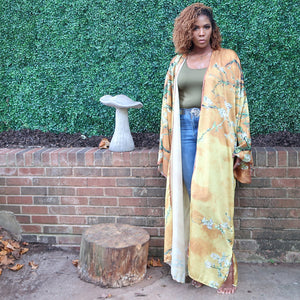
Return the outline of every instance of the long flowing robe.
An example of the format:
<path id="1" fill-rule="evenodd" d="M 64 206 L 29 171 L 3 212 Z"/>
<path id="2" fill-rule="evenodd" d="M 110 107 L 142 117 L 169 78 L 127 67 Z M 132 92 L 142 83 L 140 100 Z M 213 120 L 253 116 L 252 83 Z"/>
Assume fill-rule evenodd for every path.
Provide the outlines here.
<path id="1" fill-rule="evenodd" d="M 218 288 L 223 284 L 229 274 L 229 270 L 232 260 L 234 268 L 234 285 L 237 285 L 237 270 L 236 261 L 232 250 L 234 241 L 234 227 L 233 223 L 234 207 L 234 196 L 236 179 L 243 183 L 251 183 L 250 166 L 252 162 L 248 107 L 244 84 L 244 80 L 239 58 L 234 51 L 226 49 L 212 51 L 210 62 L 204 78 L 200 117 L 198 128 L 197 149 L 191 187 L 191 200 L 189 198 L 183 182 L 182 173 L 180 126 L 180 109 L 177 76 L 186 58 L 186 55 L 177 55 L 172 59 L 166 76 L 162 106 L 160 140 L 158 160 L 159 171 L 167 178 L 165 201 L 165 224 L 164 261 L 170 264 L 173 280 L 184 283 L 187 275 L 195 280 L 211 287 Z M 243 160 L 237 169 L 233 171 L 234 155 Z"/>

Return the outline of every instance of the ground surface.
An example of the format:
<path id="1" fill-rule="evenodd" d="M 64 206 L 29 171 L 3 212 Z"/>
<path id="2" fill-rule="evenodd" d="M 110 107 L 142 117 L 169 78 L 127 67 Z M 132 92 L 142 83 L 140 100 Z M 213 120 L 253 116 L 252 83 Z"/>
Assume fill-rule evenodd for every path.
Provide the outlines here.
<path id="1" fill-rule="evenodd" d="M 57 134 L 49 132 L 44 132 L 37 130 L 21 129 L 23 130 L 15 131 L 10 130 L 0 133 L 0 148 L 33 147 L 31 146 L 50 147 L 97 147 L 104 136 L 97 136 L 87 137 L 79 133 L 75 134 L 61 133 Z M 265 135 L 260 135 L 252 136 L 252 146 L 271 147 L 277 146 L 288 147 L 300 147 L 300 133 L 292 133 L 285 131 L 281 132 L 278 132 Z M 158 146 L 159 140 L 159 135 L 155 133 L 132 133 L 136 149 L 137 148 L 150 148 Z M 109 141 L 112 137 L 107 137 Z"/>

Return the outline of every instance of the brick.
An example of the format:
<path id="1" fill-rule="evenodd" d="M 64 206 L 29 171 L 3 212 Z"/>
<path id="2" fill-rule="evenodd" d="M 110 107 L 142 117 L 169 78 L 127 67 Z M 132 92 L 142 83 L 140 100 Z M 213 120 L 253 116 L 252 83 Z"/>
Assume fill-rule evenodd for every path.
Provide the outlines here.
<path id="1" fill-rule="evenodd" d="M 163 188 L 153 188 L 150 187 L 146 188 L 134 188 L 134 193 L 132 194 L 136 197 L 164 197 L 165 191 L 165 189 Z"/>
<path id="2" fill-rule="evenodd" d="M 152 207 L 164 207 L 165 205 L 165 198 L 163 197 L 151 197 L 147 198 L 147 206 Z"/>
<path id="3" fill-rule="evenodd" d="M 234 231 L 235 237 L 235 239 L 251 239 L 252 237 L 252 231 L 248 230 L 236 230 Z"/>
<path id="4" fill-rule="evenodd" d="M 73 232 L 72 227 L 70 226 L 59 226 L 61 225 L 55 226 L 48 226 L 48 225 L 43 227 L 43 233 L 48 234 L 72 234 Z"/>
<path id="5" fill-rule="evenodd" d="M 77 152 L 81 150 L 80 148 L 72 148 L 68 153 L 68 166 L 76 166 L 77 164 Z"/>
<path id="6" fill-rule="evenodd" d="M 266 187 L 271 187 L 271 180 L 268 178 L 252 178 L 252 180 L 251 184 L 245 184 L 239 183 L 239 187 L 248 187 L 252 188 L 259 187 L 259 188 Z"/>
<path id="7" fill-rule="evenodd" d="M 105 177 L 129 177 L 130 175 L 130 168 L 103 168 L 102 171 L 102 175 Z"/>
<path id="8" fill-rule="evenodd" d="M 32 235 L 24 234 L 23 236 L 22 234 L 22 239 L 24 242 L 33 243 L 37 243 L 37 235 Z"/>
<path id="9" fill-rule="evenodd" d="M 287 169 L 283 168 L 255 168 L 255 176 L 258 177 L 264 178 L 266 177 L 275 178 L 282 177 L 286 177 L 287 173 Z"/>
<path id="10" fill-rule="evenodd" d="M 60 179 L 58 178 L 41 177 L 40 177 L 38 178 L 33 178 L 32 180 L 32 184 L 35 186 L 55 186 L 59 185 L 60 181 Z"/>
<path id="11" fill-rule="evenodd" d="M 60 185 L 65 186 L 71 186 L 78 187 L 87 186 L 87 178 L 76 178 L 72 177 L 70 178 L 62 177 L 64 178 L 60 178 Z"/>
<path id="12" fill-rule="evenodd" d="M 147 226 L 154 227 L 163 227 L 165 222 L 165 219 L 162 217 L 148 217 L 146 221 L 147 221 Z"/>
<path id="13" fill-rule="evenodd" d="M 53 245 L 51 244 L 57 244 L 57 238 L 53 236 L 38 236 L 38 242 L 41 243 Z"/>
<path id="14" fill-rule="evenodd" d="M 134 163 L 132 165 L 136 167 L 146 167 L 150 166 L 149 161 L 149 151 L 146 149 L 140 149 L 142 150 L 138 150 L 134 151 Z"/>
<path id="15" fill-rule="evenodd" d="M 123 197 L 119 199 L 119 205 L 122 206 L 135 206 L 133 207 L 140 206 L 147 206 L 147 200 L 146 198 L 138 197 L 132 197 L 126 198 L 128 197 Z"/>
<path id="16" fill-rule="evenodd" d="M 272 179 L 272 186 L 275 187 L 287 188 L 292 187 L 299 187 L 300 190 L 300 177 L 299 179 L 291 178 L 281 178 L 279 179 Z"/>
<path id="17" fill-rule="evenodd" d="M 254 217 L 255 215 L 256 209 L 254 208 L 235 208 L 234 213 L 235 217 L 239 217 L 243 218 Z"/>
<path id="18" fill-rule="evenodd" d="M 75 197 L 71 196 L 69 197 L 61 197 L 61 204 L 64 205 L 87 205 L 88 203 L 88 198 L 86 197 Z M 57 202 L 56 204 L 58 204 Z"/>
<path id="19" fill-rule="evenodd" d="M 149 150 L 149 164 L 152 166 L 157 166 L 158 156 L 158 149 L 159 148 L 155 147 Z"/>
<path id="20" fill-rule="evenodd" d="M 58 197 L 53 196 L 51 197 L 52 196 L 39 197 L 37 196 L 33 198 L 34 200 L 34 204 L 49 205 L 59 204 L 60 202 L 60 198 Z"/>
<path id="21" fill-rule="evenodd" d="M 100 168 L 90 167 L 83 167 L 81 168 L 74 168 L 74 176 L 77 177 L 100 177 L 101 175 L 101 170 Z"/>
<path id="22" fill-rule="evenodd" d="M 0 176 L 17 176 L 18 174 L 18 169 L 16 168 L 12 168 L 4 167 L 6 168 L 1 167 L 0 170 Z"/>
<path id="23" fill-rule="evenodd" d="M 160 176 L 157 167 L 149 167 L 147 168 L 132 168 L 132 176 L 135 177 L 156 177 Z M 164 179 L 163 176 L 162 178 Z"/>
<path id="24" fill-rule="evenodd" d="M 16 158 L 15 156 L 16 161 L 16 165 L 19 166 L 25 166 L 25 158 L 24 154 L 29 151 L 29 149 L 25 149 L 17 153 L 16 154 Z"/>
<path id="25" fill-rule="evenodd" d="M 77 194 L 75 195 L 80 196 L 100 196 L 104 195 L 104 193 L 103 188 L 94 188 L 96 187 L 92 188 L 92 187 L 90 188 L 78 188 L 77 190 Z"/>
<path id="26" fill-rule="evenodd" d="M 89 204 L 93 206 L 114 206 L 118 205 L 118 201 L 117 198 L 113 197 L 91 197 L 89 201 Z M 119 198 L 122 199 L 124 198 Z"/>
<path id="27" fill-rule="evenodd" d="M 299 240 L 299 231 L 297 230 L 261 230 L 257 229 L 252 231 L 252 238 L 255 239 L 264 239 L 268 240 L 273 239 L 292 240 Z"/>
<path id="28" fill-rule="evenodd" d="M 22 231 L 26 233 L 41 233 L 42 231 L 42 230 L 41 226 L 37 225 L 22 225 L 21 228 L 22 226 Z"/>
<path id="29" fill-rule="evenodd" d="M 287 190 L 285 189 L 277 188 L 279 189 L 273 188 L 275 189 L 269 188 L 266 188 L 262 189 L 257 189 L 256 193 L 257 197 L 275 198 L 282 198 L 287 197 Z"/>
<path id="30" fill-rule="evenodd" d="M 66 236 L 58 236 L 57 239 L 58 244 L 62 245 L 63 244 L 73 244 L 80 245 L 81 241 L 81 235 L 71 235 L 73 236 L 68 235 Z"/>
<path id="31" fill-rule="evenodd" d="M 42 156 L 43 152 L 47 151 L 47 148 L 40 148 L 40 149 L 34 152 L 33 155 L 33 164 L 36 165 L 42 165 Z"/>
<path id="32" fill-rule="evenodd" d="M 49 187 L 48 190 L 48 194 L 51 195 L 70 196 L 74 196 L 76 193 L 76 192 L 74 187 Z"/>
<path id="33" fill-rule="evenodd" d="M 92 149 L 87 147 L 88 148 L 84 148 L 77 151 L 76 154 L 77 158 L 76 156 L 77 165 L 80 166 L 85 166 L 85 153 Z"/>
<path id="34" fill-rule="evenodd" d="M 117 184 L 117 186 L 128 187 L 137 187 L 144 186 L 144 179 L 142 178 L 132 178 L 128 177 L 130 178 L 117 178 L 116 182 Z"/>
<path id="35" fill-rule="evenodd" d="M 45 169 L 43 168 L 36 167 L 33 167 L 29 168 L 19 168 L 19 176 L 43 176 L 45 172 Z"/>
<path id="36" fill-rule="evenodd" d="M 133 159 L 131 159 L 131 152 L 113 152 L 112 155 L 112 166 L 115 167 L 123 167 L 130 166 Z"/>
<path id="37" fill-rule="evenodd" d="M 133 192 L 133 189 L 128 187 L 118 187 L 114 188 L 104 188 L 104 195 L 107 196 L 114 196 L 112 197 L 123 196 L 128 197 L 132 196 Z"/>
<path id="38" fill-rule="evenodd" d="M 257 241 L 253 240 L 235 240 L 235 249 L 240 250 L 248 250 L 255 251 L 259 249 L 259 244 L 258 246 Z"/>
<path id="39" fill-rule="evenodd" d="M 299 218 L 300 216 L 300 209 L 295 209 L 277 208 L 257 208 L 255 216 L 258 217 L 279 218 Z"/>
<path id="40" fill-rule="evenodd" d="M 108 150 L 104 150 L 98 149 L 94 154 L 94 162 L 95 166 L 112 166 L 112 152 Z"/>
<path id="41" fill-rule="evenodd" d="M 278 166 L 288 166 L 288 161 L 287 152 L 285 148 L 281 147 L 275 147 L 275 148 L 277 151 L 277 158 Z"/>
<path id="42" fill-rule="evenodd" d="M 149 242 L 149 246 L 154 247 L 163 247 L 164 245 L 164 239 L 160 238 L 154 238 L 152 237 Z"/>
<path id="43" fill-rule="evenodd" d="M 0 195 L 0 204 L 6 204 L 7 203 L 6 196 L 4 196 Z"/>
<path id="44" fill-rule="evenodd" d="M 75 207 L 73 206 L 65 206 L 61 205 L 63 206 L 49 206 L 49 214 L 60 215 L 74 215 L 75 213 Z"/>
<path id="45" fill-rule="evenodd" d="M 300 188 L 296 188 L 298 189 L 288 189 L 288 196 L 291 198 L 298 198 L 299 200 L 300 196 Z"/>
<path id="46" fill-rule="evenodd" d="M 29 206 L 22 206 L 22 213 L 25 214 L 47 214 L 48 212 L 48 208 L 45 206 L 39 206 L 31 205 Z"/>
<path id="47" fill-rule="evenodd" d="M 33 157 L 34 153 L 40 149 L 41 148 L 34 148 L 30 150 L 23 154 L 24 156 L 25 166 L 32 166 L 33 164 L 33 160 L 34 162 Z"/>
<path id="48" fill-rule="evenodd" d="M 10 211 L 14 213 L 15 214 L 20 214 L 21 212 L 20 206 L 18 205 L 0 205 L 0 211 L 6 210 L 4 211 Z M 1 204 L 1 200 L 0 198 L 0 202 Z"/>
<path id="49" fill-rule="evenodd" d="M 256 147 L 256 164 L 254 165 L 259 166 L 266 166 L 266 151 L 264 147 Z"/>
<path id="50" fill-rule="evenodd" d="M 61 148 L 58 154 L 59 160 L 59 165 L 62 167 L 67 167 L 71 166 L 71 165 L 68 158 L 68 152 L 72 150 L 71 149 L 65 148 Z"/>
<path id="51" fill-rule="evenodd" d="M 260 208 L 258 207 L 273 208 L 271 207 L 278 208 L 291 208 L 295 207 L 295 208 L 299 207 L 300 203 L 300 198 L 299 200 L 286 198 L 287 199 L 275 199 L 263 198 L 259 199 L 245 198 L 241 198 L 240 201 L 240 206 L 243 207 L 255 207 Z"/>
<path id="52" fill-rule="evenodd" d="M 288 166 L 291 167 L 296 167 L 297 165 L 297 153 L 294 149 L 290 148 L 287 148 L 288 158 Z"/>
<path id="53" fill-rule="evenodd" d="M 87 221 L 85 216 L 59 216 L 59 224 L 87 224 Z"/>
<path id="54" fill-rule="evenodd" d="M 102 207 L 87 207 L 81 206 L 83 207 L 77 207 L 76 210 L 76 214 L 81 215 L 103 215 L 104 213 L 104 208 Z"/>
<path id="55" fill-rule="evenodd" d="M 135 215 L 134 208 L 132 207 L 106 207 L 105 210 L 106 215 L 119 216 L 133 216 Z"/>
<path id="56" fill-rule="evenodd" d="M 46 151 L 44 151 L 41 155 L 41 160 L 42 166 L 51 166 L 51 152 L 54 150 L 50 148 L 51 149 L 46 149 Z"/>
<path id="57" fill-rule="evenodd" d="M 147 218 L 141 217 L 134 217 L 136 218 L 128 217 L 116 217 L 117 223 L 124 224 L 132 225 L 135 226 L 139 226 L 148 227 L 147 220 Z"/>
<path id="58" fill-rule="evenodd" d="M 275 149 L 272 147 L 266 147 L 267 155 L 267 166 L 277 167 L 275 166 L 277 166 L 276 149 Z"/>
<path id="59" fill-rule="evenodd" d="M 85 153 L 85 165 L 88 166 L 94 166 L 95 158 L 94 159 L 94 154 L 97 150 L 97 148 L 93 148 L 91 149 Z"/>
<path id="60" fill-rule="evenodd" d="M 300 178 L 300 168 L 288 168 L 287 171 L 288 174 L 286 175 L 290 178 Z"/>
<path id="61" fill-rule="evenodd" d="M 158 178 L 145 178 L 145 186 L 160 187 L 165 187 L 166 185 L 166 183 L 165 178 L 160 177 Z"/>
<path id="62" fill-rule="evenodd" d="M 15 186 L 11 187 L 12 186 L 8 187 L 4 186 L 5 187 L 0 187 L 0 194 L 5 195 L 20 195 L 21 193 L 21 191 L 20 187 L 13 187 Z"/>
<path id="63" fill-rule="evenodd" d="M 105 223 L 115 223 L 116 219 L 115 217 L 109 216 L 98 216 L 96 217 L 87 217 L 87 224 L 91 225 Z"/>
<path id="64" fill-rule="evenodd" d="M 7 203 L 10 204 L 32 204 L 33 202 L 32 196 L 8 196 L 7 199 Z"/>
<path id="65" fill-rule="evenodd" d="M 263 219 L 256 218 L 252 219 L 244 219 L 240 220 L 241 224 L 241 229 L 247 229 L 245 228 L 252 229 L 250 228 L 261 229 L 274 229 L 272 230 L 278 229 L 280 230 L 285 229 L 299 229 L 300 227 L 300 220 L 288 219 Z"/>
<path id="66" fill-rule="evenodd" d="M 32 186 L 32 180 L 31 178 L 17 177 L 15 178 L 7 178 L 6 180 L 6 184 L 9 186 Z"/>
<path id="67" fill-rule="evenodd" d="M 159 232 L 158 228 L 150 227 L 144 227 L 143 229 L 147 231 L 148 232 L 150 236 L 155 237 L 159 236 Z"/>
<path id="68" fill-rule="evenodd" d="M 33 215 L 32 218 L 32 223 L 39 224 L 56 224 L 58 223 L 58 219 L 57 216 L 39 215 Z"/>
<path id="69" fill-rule="evenodd" d="M 72 226 L 72 233 L 74 234 L 78 234 L 82 235 L 90 226 Z"/>
<path id="70" fill-rule="evenodd" d="M 155 208 L 139 207 L 135 207 L 134 210 L 134 215 L 140 216 L 138 215 L 148 216 L 152 216 L 163 217 L 163 209 L 161 208 Z"/>
<path id="71" fill-rule="evenodd" d="M 87 185 L 90 187 L 97 187 L 116 186 L 116 178 L 106 178 L 100 177 L 102 178 L 87 178 Z"/>
<path id="72" fill-rule="evenodd" d="M 47 188 L 45 187 L 21 187 L 21 194 L 24 195 L 47 195 Z"/>
<path id="73" fill-rule="evenodd" d="M 21 224 L 29 224 L 30 222 L 30 216 L 28 215 L 16 215 L 16 220 Z"/>
<path id="74" fill-rule="evenodd" d="M 51 151 L 50 155 L 51 165 L 52 167 L 59 166 L 59 150 L 61 149 L 58 149 Z"/>
<path id="75" fill-rule="evenodd" d="M 6 184 L 6 179 L 4 178 L 0 178 L 0 186 L 5 186 Z"/>
<path id="76" fill-rule="evenodd" d="M 69 176 L 73 175 L 73 169 L 71 168 L 62 168 L 55 167 L 51 168 L 46 168 L 46 170 L 45 172 L 46 176 L 53 176 L 58 177 Z"/>

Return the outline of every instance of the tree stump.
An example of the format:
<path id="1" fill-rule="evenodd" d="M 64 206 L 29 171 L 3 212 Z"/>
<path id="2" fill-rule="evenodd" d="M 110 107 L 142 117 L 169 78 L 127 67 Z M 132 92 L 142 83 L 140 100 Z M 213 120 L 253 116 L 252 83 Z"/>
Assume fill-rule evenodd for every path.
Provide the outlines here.
<path id="1" fill-rule="evenodd" d="M 83 234 L 80 249 L 79 272 L 80 278 L 85 281 L 97 284 L 103 287 L 119 287 L 131 285 L 142 280 L 146 273 L 149 242 L 150 236 L 144 229 L 126 224 L 99 224 L 91 227 Z"/>

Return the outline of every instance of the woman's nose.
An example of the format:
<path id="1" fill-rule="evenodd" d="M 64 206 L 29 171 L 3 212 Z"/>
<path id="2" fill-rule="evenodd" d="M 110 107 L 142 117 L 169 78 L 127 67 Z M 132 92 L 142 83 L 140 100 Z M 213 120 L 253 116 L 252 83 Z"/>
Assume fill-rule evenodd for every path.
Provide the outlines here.
<path id="1" fill-rule="evenodd" d="M 200 36 L 204 35 L 204 31 L 203 28 L 200 28 L 199 30 L 199 34 Z"/>

